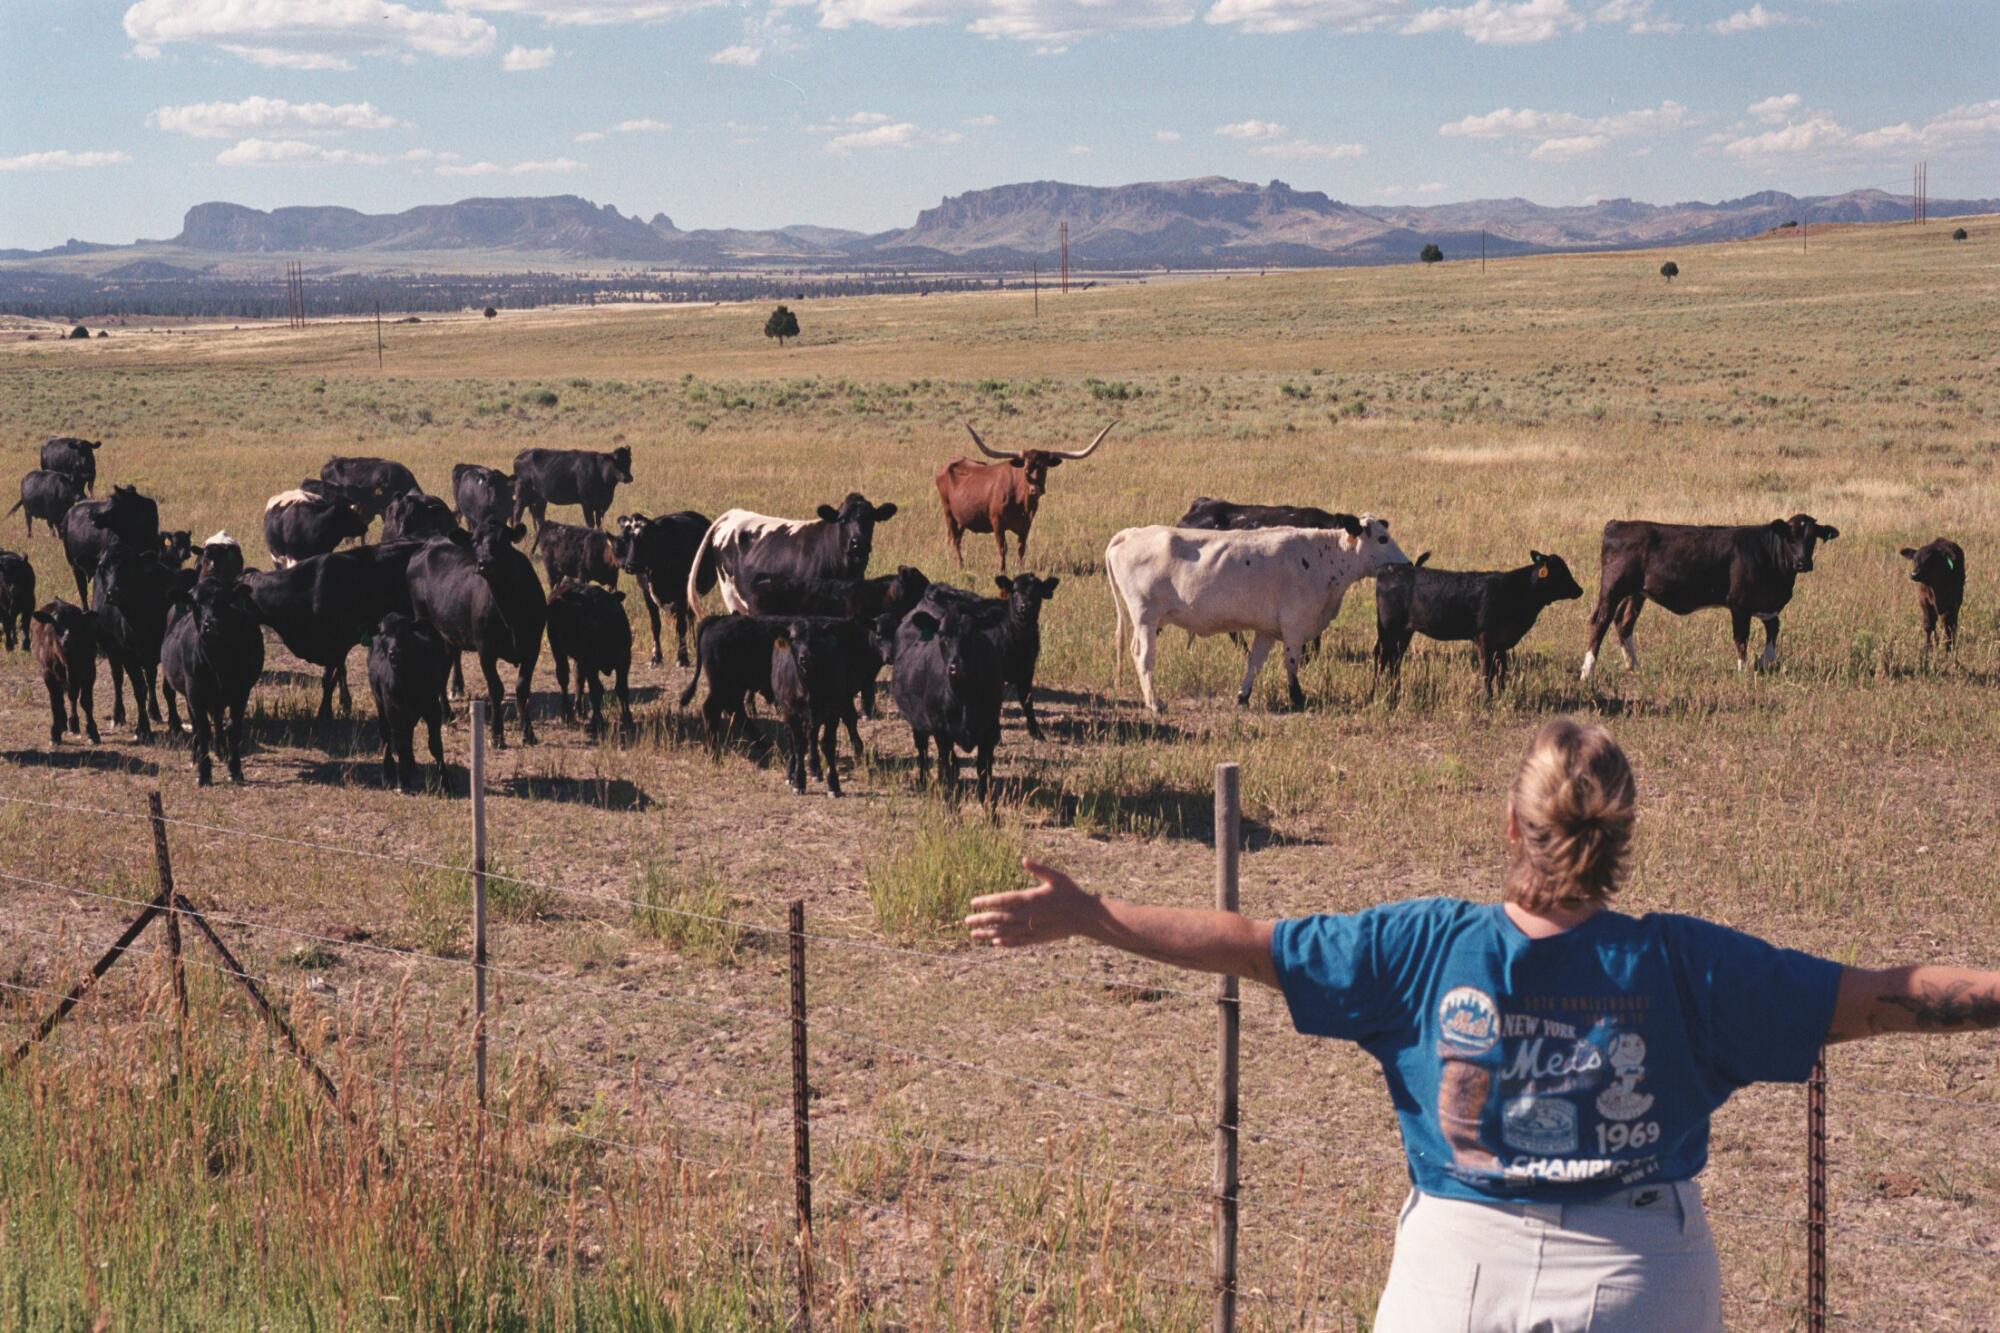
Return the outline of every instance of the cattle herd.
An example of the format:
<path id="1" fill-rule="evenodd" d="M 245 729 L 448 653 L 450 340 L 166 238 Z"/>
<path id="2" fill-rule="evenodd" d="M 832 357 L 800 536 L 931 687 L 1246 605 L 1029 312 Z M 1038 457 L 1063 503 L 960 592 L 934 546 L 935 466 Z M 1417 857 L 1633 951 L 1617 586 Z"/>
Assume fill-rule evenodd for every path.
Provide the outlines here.
<path id="1" fill-rule="evenodd" d="M 961 752 L 973 758 L 979 799 L 988 800 L 1005 692 L 1014 692 L 1029 736 L 1041 738 L 1033 697 L 1042 610 L 1061 580 L 1006 571 L 1008 534 L 1021 563 L 1051 468 L 1096 452 L 1115 422 L 1080 451 L 996 451 L 971 432 L 986 461 L 959 458 L 935 474 L 950 547 L 962 568 L 964 533 L 992 533 L 1000 549 L 996 597 L 933 581 L 913 566 L 869 577 L 874 531 L 899 511 L 855 493 L 803 520 L 749 512 L 624 514 L 606 531 L 617 485 L 633 481 L 631 451 L 523 450 L 510 472 L 468 463 L 452 468 L 450 502 L 424 492 L 409 467 L 387 459 L 341 457 L 266 503 L 263 531 L 274 569 L 248 570 L 236 539 L 162 528 L 157 501 L 124 484 L 96 497 L 99 443 L 68 436 L 46 440 L 13 508 L 59 537 L 78 600 L 40 600 L 29 556 L 0 550 L 0 628 L 40 666 L 49 701 L 51 745 L 74 733 L 99 743 L 94 694 L 100 656 L 112 677 L 112 725 L 123 726 L 129 684 L 136 738 L 150 739 L 156 720 L 180 732 L 177 700 L 186 700 L 198 782 L 211 782 L 211 750 L 241 782 L 244 712 L 265 666 L 265 629 L 321 674 L 319 722 L 352 705 L 346 661 L 364 644 L 387 784 L 418 790 L 413 737 L 421 724 L 440 786 L 448 695 L 464 693 L 462 656 L 475 653 L 485 683 L 492 741 L 505 745 L 503 662 L 515 668 L 514 713 L 523 741 L 534 742 L 532 680 L 546 638 L 564 719 L 602 733 L 606 678 L 629 729 L 632 635 L 619 576 L 636 581 L 650 619 L 653 664 L 663 663 L 661 608 L 673 612 L 677 663 L 695 668 L 678 702 L 685 709 L 705 682 L 703 733 L 717 749 L 762 697 L 787 736 L 787 781 L 801 794 L 814 779 L 839 796 L 838 734 L 860 754 L 859 716 L 873 716 L 882 669 L 926 784 L 933 742 L 946 794 L 957 794 Z M 1485 695 L 1506 687 L 1510 656 L 1548 604 L 1584 595 L 1562 557 L 1531 550 L 1527 564 L 1504 571 L 1447 571 L 1407 557 L 1380 516 L 1199 498 L 1176 523 L 1123 529 L 1104 550 L 1121 678 L 1127 639 L 1145 706 L 1163 711 L 1153 678 L 1160 630 L 1249 636 L 1238 702 L 1245 705 L 1271 649 L 1282 645 L 1291 706 L 1304 706 L 1298 674 L 1355 581 L 1376 579 L 1376 670 L 1394 685 L 1412 636 L 1473 643 Z M 1801 514 L 1748 527 L 1608 522 L 1582 675 L 1589 678 L 1606 632 L 1615 624 L 1626 665 L 1636 666 L 1634 626 L 1647 599 L 1679 615 L 1726 606 L 1742 670 L 1753 618 L 1766 627 L 1761 666 L 1775 662 L 1780 613 L 1834 528 Z M 1947 651 L 1954 645 L 1965 580 L 1963 549 L 1945 538 L 1905 550 L 1929 649 L 1941 625 Z M 689 631 L 710 592 L 724 609 L 699 621 L 690 661 Z M 581 525 L 549 520 L 550 505 L 580 507 Z"/>

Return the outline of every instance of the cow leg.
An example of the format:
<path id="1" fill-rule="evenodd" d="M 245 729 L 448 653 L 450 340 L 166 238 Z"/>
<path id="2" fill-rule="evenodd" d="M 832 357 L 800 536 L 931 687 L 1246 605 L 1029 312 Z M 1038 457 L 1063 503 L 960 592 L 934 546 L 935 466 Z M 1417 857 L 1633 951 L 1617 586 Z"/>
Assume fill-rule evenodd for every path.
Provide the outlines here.
<path id="1" fill-rule="evenodd" d="M 405 794 L 415 794 L 420 790 L 414 753 L 414 739 L 417 717 L 412 713 L 400 712 L 397 719 L 396 734 L 400 788 Z M 433 736 L 437 728 L 433 725 Z"/>
<path id="2" fill-rule="evenodd" d="M 134 663 L 128 660 L 122 667 L 124 678 L 131 691 L 135 739 L 150 742 L 154 736 L 140 671 Z"/>
<path id="3" fill-rule="evenodd" d="M 1498 668 L 1497 685 L 1503 692 L 1507 687 L 1511 673 L 1512 649 L 1502 649 L 1495 654 Z"/>
<path id="4" fill-rule="evenodd" d="M 946 803 L 955 805 L 958 799 L 960 774 L 956 743 L 949 733 L 940 733 L 937 738 L 940 781 Z"/>
<path id="5" fill-rule="evenodd" d="M 1621 650 L 1626 670 L 1637 670 L 1638 660 L 1636 652 L 1635 627 L 1645 601 L 1644 594 L 1635 592 L 1620 607 L 1617 622 Z"/>
<path id="6" fill-rule="evenodd" d="M 193 760 L 199 786 L 206 787 L 212 785 L 213 779 L 209 749 L 211 742 L 210 716 L 207 709 L 198 705 L 190 698 L 190 710 L 193 722 Z"/>
<path id="7" fill-rule="evenodd" d="M 1021 685 L 1018 691 L 1025 727 L 1030 738 L 1039 742 L 1043 737 L 1039 723 L 1034 713 L 1032 701 L 1032 682 Z"/>
<path id="8" fill-rule="evenodd" d="M 1927 655 L 1933 649 L 1940 616 L 1934 606 L 1927 602 L 1920 604 L 1924 636 L 1924 651 Z"/>
<path id="9" fill-rule="evenodd" d="M 801 714 L 794 733 L 798 752 L 802 754 L 802 763 L 811 780 L 818 781 L 824 778 L 819 750 L 819 722 L 815 713 L 809 708 Z M 799 794 L 803 794 L 804 787 L 802 782 Z"/>
<path id="10" fill-rule="evenodd" d="M 568 659 L 562 652 L 552 653 L 552 662 L 558 685 L 560 709 L 563 721 L 567 724 L 575 722 L 575 715 L 569 688 L 570 683 Z M 578 683 L 580 695 L 582 682 L 580 678 Z"/>
<path id="11" fill-rule="evenodd" d="M 54 677 L 45 675 L 44 680 L 49 700 L 52 718 L 50 734 L 52 745 L 60 746 L 67 723 L 73 731 L 75 725 L 69 720 L 75 709 L 74 692 L 70 692 L 71 712 L 66 714 L 64 706 L 65 684 Z"/>
<path id="12" fill-rule="evenodd" d="M 496 748 L 504 748 L 506 744 L 502 717 L 506 696 L 506 691 L 498 670 L 497 657 L 490 649 L 481 649 L 478 655 L 481 669 L 486 685 L 489 708 L 489 729 L 492 742 Z"/>
<path id="13" fill-rule="evenodd" d="M 82 570 L 72 565 L 72 572 L 78 591 L 78 605 L 85 609 L 91 609 L 89 576 Z"/>
<path id="14" fill-rule="evenodd" d="M 1254 637 L 1248 652 L 1246 673 L 1239 688 L 1237 703 L 1239 707 L 1248 705 L 1253 685 L 1276 641 L 1269 635 L 1259 631 Z M 1298 691 L 1294 673 L 1292 689 Z"/>
<path id="15" fill-rule="evenodd" d="M 634 730 L 635 724 L 630 710 L 629 697 L 628 668 L 622 665 L 615 670 L 615 691 L 619 706 L 621 729 L 628 733 Z"/>
<path id="16" fill-rule="evenodd" d="M 329 726 L 333 719 L 333 696 L 337 668 L 332 666 L 323 667 L 322 684 L 322 695 L 316 716 L 316 724 L 322 728 Z"/>
<path id="17" fill-rule="evenodd" d="M 1165 710 L 1156 697 L 1153 676 L 1153 670 L 1157 649 L 1158 627 L 1147 622 L 1135 622 L 1131 649 L 1145 706 L 1155 714 L 1164 714 Z"/>
<path id="18" fill-rule="evenodd" d="M 977 749 L 975 761 L 977 786 L 977 798 L 983 804 L 991 804 L 992 790 L 991 779 L 994 755 L 994 745 L 989 741 L 980 743 Z"/>
<path id="19" fill-rule="evenodd" d="M 1758 617 L 1763 623 L 1765 634 L 1765 643 L 1759 662 L 1760 669 L 1768 670 L 1774 667 L 1777 661 L 1777 641 L 1779 633 L 1779 617 L 1775 614 L 1763 614 Z"/>
<path id="20" fill-rule="evenodd" d="M 1305 706 L 1305 698 L 1299 683 L 1298 676 L 1303 657 L 1303 645 L 1295 645 L 1288 640 L 1285 644 L 1284 662 L 1287 675 L 1289 704 L 1293 711 L 1301 711 Z"/>
<path id="21" fill-rule="evenodd" d="M 1748 669 L 1747 648 L 1749 634 L 1750 616 L 1749 612 L 1732 607 L 1731 611 L 1733 639 L 1737 658 L 1737 668 L 1740 672 Z"/>
<path id="22" fill-rule="evenodd" d="M 1007 571 L 1007 556 L 1006 535 L 1005 531 L 996 525 L 995 534 L 999 554 L 1000 572 L 1004 575 Z"/>
<path id="23" fill-rule="evenodd" d="M 857 761 L 864 755 L 864 749 L 858 731 L 858 716 L 851 697 L 845 700 L 838 720 L 845 727 Z"/>
<path id="24" fill-rule="evenodd" d="M 926 733 L 913 728 L 912 731 L 918 775 L 918 785 L 920 789 L 928 785 L 929 777 L 929 739 Z"/>
<path id="25" fill-rule="evenodd" d="M 448 794 L 450 787 L 441 738 L 441 720 L 438 710 L 432 709 L 424 718 L 427 729 L 429 750 L 433 761 L 437 786 Z"/>
<path id="26" fill-rule="evenodd" d="M 1475 636 L 1475 644 L 1485 700 L 1490 704 L 1494 692 L 1495 678 L 1499 668 L 1496 654 L 1483 634 L 1482 634 Z"/>
<path id="27" fill-rule="evenodd" d="M 808 751 L 812 745 L 808 719 L 796 710 L 788 710 L 783 717 L 783 730 L 788 743 L 788 752 L 786 756 L 786 770 L 787 782 L 797 796 L 806 794 Z M 811 766 L 817 767 L 816 757 Z"/>
<path id="28" fill-rule="evenodd" d="M 155 665 L 149 668 L 142 666 L 150 715 L 154 721 L 162 720 L 157 688 L 158 667 Z M 173 730 L 178 731 L 180 727 L 176 725 Z"/>
<path id="29" fill-rule="evenodd" d="M 1017 562 L 1022 569 L 1028 569 L 1025 551 L 1029 533 L 1029 528 L 1023 527 L 1017 534 Z"/>
<path id="30" fill-rule="evenodd" d="M 962 550 L 963 529 L 955 520 L 948 506 L 945 513 L 948 541 L 960 569 L 964 568 L 964 560 Z"/>
<path id="31" fill-rule="evenodd" d="M 123 726 L 126 722 L 123 691 L 124 687 L 123 667 L 115 650 L 108 650 L 105 654 L 106 667 L 113 686 L 113 699 L 112 722 L 113 726 Z"/>
<path id="32" fill-rule="evenodd" d="M 837 764 L 837 749 L 839 726 L 839 718 L 828 718 L 821 723 L 820 742 L 823 750 L 825 769 L 825 778 L 830 798 L 837 799 L 842 796 Z"/>
<path id="33" fill-rule="evenodd" d="M 538 658 L 540 641 L 538 636 L 536 643 L 528 645 L 517 676 L 517 704 L 523 744 L 533 745 L 538 743 L 532 725 L 532 677 Z"/>
<path id="34" fill-rule="evenodd" d="M 676 601 L 673 606 L 677 640 L 677 665 L 684 667 L 690 665 L 686 644 L 688 631 L 694 621 L 694 612 L 683 602 Z"/>
<path id="35" fill-rule="evenodd" d="M 80 705 L 85 733 L 93 744 L 100 743 L 100 733 L 94 717 L 94 698 L 95 670 L 69 682 L 73 730 L 76 712 Z"/>
<path id="36" fill-rule="evenodd" d="M 1955 643 L 1958 620 L 1958 610 L 1952 610 L 1943 613 L 1945 649 L 1949 654 L 1955 647 Z"/>
<path id="37" fill-rule="evenodd" d="M 663 665 L 664 661 L 661 640 L 661 619 L 659 605 L 652 591 L 650 577 L 643 576 L 638 579 L 643 601 L 649 617 L 653 646 L 650 663 L 656 666 Z M 682 656 L 684 662 L 684 650 Z"/>
<path id="38" fill-rule="evenodd" d="M 182 724 L 177 712 L 175 697 L 170 687 L 164 687 L 166 698 L 166 724 L 171 734 L 178 734 L 182 729 Z M 158 674 L 156 670 L 149 673 L 149 687 L 154 683 Z M 191 713 L 195 706 L 190 696 L 189 705 Z"/>
<path id="39" fill-rule="evenodd" d="M 346 660 L 344 656 L 336 669 L 336 678 L 340 699 L 342 715 L 352 717 L 353 705 L 349 687 Z"/>
<path id="40" fill-rule="evenodd" d="M 453 655 L 449 677 L 448 698 L 462 699 L 467 695 L 462 668 L 462 652 Z"/>
<path id="41" fill-rule="evenodd" d="M 1630 590 L 1620 583 L 1612 582 L 1607 571 L 1605 581 L 1601 583 L 1599 598 L 1589 617 L 1587 647 L 1579 678 L 1587 681 L 1593 673 L 1602 641 L 1615 619 Z"/>
<path id="42" fill-rule="evenodd" d="M 378 728 L 382 754 L 382 779 L 384 791 L 396 786 L 398 782 L 396 733 L 401 724 L 401 716 L 385 705 L 385 701 L 378 693 Z"/>
<path id="43" fill-rule="evenodd" d="M 579 690 L 587 680 L 590 697 L 590 717 L 589 734 L 600 737 L 606 730 L 603 714 L 603 684 L 600 674 L 594 668 L 586 671 L 579 667 Z"/>
<path id="44" fill-rule="evenodd" d="M 219 736 L 227 741 L 228 748 L 227 763 L 230 780 L 234 783 L 242 785 L 245 781 L 242 763 L 242 738 L 244 729 L 241 704 L 226 712 L 224 707 L 217 707 L 216 722 Z"/>

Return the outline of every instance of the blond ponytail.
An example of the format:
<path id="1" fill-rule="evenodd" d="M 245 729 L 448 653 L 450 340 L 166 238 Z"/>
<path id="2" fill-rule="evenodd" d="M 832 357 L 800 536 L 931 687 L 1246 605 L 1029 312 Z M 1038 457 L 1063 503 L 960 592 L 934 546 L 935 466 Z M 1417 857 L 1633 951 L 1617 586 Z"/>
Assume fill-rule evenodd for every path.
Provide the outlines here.
<path id="1" fill-rule="evenodd" d="M 1625 754 L 1604 728 L 1560 717 L 1544 725 L 1534 739 L 1513 783 L 1511 798 L 1518 833 L 1506 881 L 1506 899 L 1533 911 L 1559 906 L 1601 905 L 1616 891 L 1625 866 L 1636 813 L 1636 784 Z"/>

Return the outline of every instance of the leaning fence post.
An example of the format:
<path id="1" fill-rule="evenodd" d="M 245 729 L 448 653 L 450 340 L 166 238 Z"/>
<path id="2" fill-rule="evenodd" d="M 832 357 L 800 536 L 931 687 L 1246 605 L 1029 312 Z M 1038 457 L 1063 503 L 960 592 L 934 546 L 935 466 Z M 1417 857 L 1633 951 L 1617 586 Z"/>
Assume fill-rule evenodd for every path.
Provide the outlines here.
<path id="1" fill-rule="evenodd" d="M 1824 1333 L 1827 1320 L 1827 1191 L 1826 1078 L 1825 1057 L 1822 1049 L 1808 1081 L 1808 1209 L 1807 1231 L 1808 1257 L 1806 1324 L 1809 1333 Z"/>
<path id="2" fill-rule="evenodd" d="M 803 899 L 793 899 L 789 905 L 789 955 L 794 1147 L 795 1200 L 797 1213 L 799 1329 L 810 1330 L 812 1318 L 812 1258 L 811 1227 L 812 1209 L 806 1007 L 805 992 L 805 923 Z"/>
<path id="3" fill-rule="evenodd" d="M 473 963 L 475 987 L 474 1059 L 477 1103 L 483 1110 L 487 1100 L 487 1043 L 486 1020 L 487 967 L 486 832 L 485 807 L 485 740 L 488 702 L 476 699 L 471 703 L 470 784 L 472 827 L 473 933 Z"/>
<path id="4" fill-rule="evenodd" d="M 175 889 L 160 792 L 156 790 L 148 794 L 148 801 L 155 855 L 160 900 L 171 905 Z M 179 913 L 170 907 L 165 913 L 167 948 L 179 1024 L 184 1026 L 188 1016 L 188 1007 Z"/>
<path id="5" fill-rule="evenodd" d="M 1214 1333 L 1234 1333 L 1236 1313 L 1238 1204 L 1239 1036 L 1240 1010 L 1237 977 L 1225 975 L 1218 978 L 1216 995 L 1219 1029 L 1215 1114 L 1213 1229 Z M 1234 912 L 1238 907 L 1240 836 L 1240 767 L 1234 762 L 1217 764 L 1215 787 L 1215 823 L 1216 855 L 1215 898 L 1217 910 Z"/>

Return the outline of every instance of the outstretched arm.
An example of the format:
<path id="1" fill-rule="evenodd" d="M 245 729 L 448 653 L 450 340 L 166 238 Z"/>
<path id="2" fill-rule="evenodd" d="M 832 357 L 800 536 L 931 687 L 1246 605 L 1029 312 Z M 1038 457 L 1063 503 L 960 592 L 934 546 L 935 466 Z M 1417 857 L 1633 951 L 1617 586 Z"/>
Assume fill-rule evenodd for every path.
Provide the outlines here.
<path id="1" fill-rule="evenodd" d="M 1874 970 L 1849 967 L 1843 971 L 1827 1042 L 1834 1043 L 1904 1032 L 1960 1032 L 2000 1027 L 2000 973 L 1939 965 L 1920 965 Z"/>
<path id="2" fill-rule="evenodd" d="M 1034 888 L 976 898 L 966 922 L 974 941 L 1004 948 L 1047 944 L 1077 935 L 1160 962 L 1194 970 L 1236 975 L 1276 987 L 1277 979 L 1271 955 L 1272 924 L 1230 912 L 1140 905 L 1088 894 L 1064 873 L 1024 858 L 1023 866 L 1040 884 Z"/>

